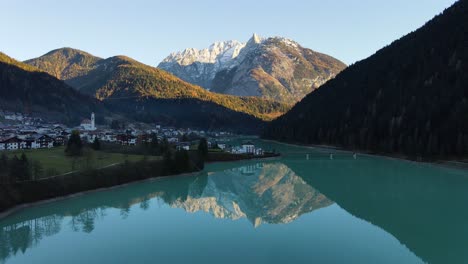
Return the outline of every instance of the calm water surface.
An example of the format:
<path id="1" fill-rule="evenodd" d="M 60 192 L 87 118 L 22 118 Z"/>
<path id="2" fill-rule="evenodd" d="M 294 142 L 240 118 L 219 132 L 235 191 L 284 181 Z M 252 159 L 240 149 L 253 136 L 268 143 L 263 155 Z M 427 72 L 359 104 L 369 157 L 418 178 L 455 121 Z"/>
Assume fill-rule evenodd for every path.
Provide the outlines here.
<path id="1" fill-rule="evenodd" d="M 204 172 L 195 177 L 177 177 L 136 184 L 108 191 L 95 193 L 27 209 L 0 221 L 0 263 L 254 263 L 468 263 L 468 173 L 464 171 L 381 158 L 360 156 L 355 160 L 351 154 L 341 153 L 334 155 L 333 160 L 322 151 L 263 142 L 258 142 L 268 148 L 274 148 L 285 154 L 281 159 L 261 162 L 242 162 L 208 165 Z"/>

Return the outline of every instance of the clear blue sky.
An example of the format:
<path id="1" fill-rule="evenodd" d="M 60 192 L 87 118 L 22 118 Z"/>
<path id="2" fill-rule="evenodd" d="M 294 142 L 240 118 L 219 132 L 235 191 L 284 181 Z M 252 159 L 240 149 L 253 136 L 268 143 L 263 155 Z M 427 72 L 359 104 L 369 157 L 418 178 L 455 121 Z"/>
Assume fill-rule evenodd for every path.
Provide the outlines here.
<path id="1" fill-rule="evenodd" d="M 456 0 L 265 0 L 238 0 L 234 1 L 214 0 L 108 0 L 0 0 L 1 11 L 0 22 L 0 50 L 17 59 L 24 60 L 39 56 L 53 49 L 64 47 L 78 48 L 104 58 L 116 55 L 127 55 L 147 64 L 156 66 L 168 54 L 188 47 L 203 48 L 216 41 L 235 39 L 246 42 L 254 32 L 264 36 L 284 36 L 298 41 L 301 45 L 333 56 L 349 64 L 365 58 L 394 40 L 416 29 L 451 5 Z"/>

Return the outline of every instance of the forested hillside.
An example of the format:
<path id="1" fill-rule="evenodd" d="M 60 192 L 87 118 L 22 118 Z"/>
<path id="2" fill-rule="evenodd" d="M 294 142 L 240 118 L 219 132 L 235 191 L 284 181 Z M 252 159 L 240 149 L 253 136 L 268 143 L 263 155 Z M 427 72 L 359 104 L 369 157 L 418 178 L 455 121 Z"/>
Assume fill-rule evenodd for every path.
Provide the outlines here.
<path id="1" fill-rule="evenodd" d="M 0 52 L 0 109 L 26 113 L 33 113 L 72 125 L 77 125 L 84 118 L 90 115 L 91 111 L 99 114 L 108 112 L 99 101 L 79 93 L 67 85 L 62 81 L 34 67 L 15 60 Z"/>
<path id="2" fill-rule="evenodd" d="M 309 95 L 292 109 L 289 113 L 274 121 L 264 132 L 264 137 L 290 142 L 297 142 L 311 144 L 328 144 L 347 148 L 388 153 L 399 153 L 414 157 L 420 156 L 431 157 L 464 156 L 468 155 L 468 15 L 468 0 L 461 0 L 418 30 L 404 37 L 379 51 L 369 58 L 349 67 L 318 90 Z"/>
<path id="3" fill-rule="evenodd" d="M 146 65 L 125 56 L 117 56 L 106 59 L 100 59 L 82 51 L 65 48 L 52 51 L 42 57 L 26 61 L 31 65 L 36 66 L 50 74 L 61 77 L 65 82 L 81 92 L 94 97 L 111 106 L 115 111 L 124 112 L 141 120 L 149 122 L 168 122 L 173 125 L 188 124 L 193 127 L 233 129 L 242 131 L 244 127 L 247 132 L 257 131 L 263 125 L 264 121 L 272 120 L 290 109 L 290 105 L 254 97 L 241 97 L 212 93 L 200 87 L 188 83 L 163 70 Z"/>

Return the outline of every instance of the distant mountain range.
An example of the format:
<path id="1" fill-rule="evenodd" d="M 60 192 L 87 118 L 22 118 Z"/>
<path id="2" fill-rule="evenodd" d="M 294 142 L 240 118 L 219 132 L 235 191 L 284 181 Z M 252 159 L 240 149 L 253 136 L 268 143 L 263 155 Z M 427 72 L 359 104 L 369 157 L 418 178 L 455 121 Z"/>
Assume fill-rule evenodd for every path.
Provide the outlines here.
<path id="1" fill-rule="evenodd" d="M 183 125 L 196 127 L 215 128 L 257 129 L 263 125 L 262 120 L 270 120 L 286 112 L 291 107 L 285 104 L 253 97 L 240 97 L 217 94 L 183 81 L 167 72 L 141 63 L 124 56 L 117 56 L 106 59 L 102 59 L 82 51 L 68 48 L 64 48 L 52 51 L 38 58 L 26 61 L 26 63 L 44 71 L 60 79 L 80 92 L 94 97 L 104 102 L 113 109 L 127 113 L 137 120 L 144 121 L 155 121 L 164 122 L 175 125 Z"/>
<path id="2" fill-rule="evenodd" d="M 417 31 L 406 36 L 379 51 L 374 55 L 349 67 L 318 90 L 313 92 L 286 114 L 273 122 L 264 133 L 265 137 L 284 141 L 342 146 L 347 148 L 389 153 L 400 153 L 412 157 L 423 156 L 427 157 L 468 155 L 468 12 L 468 0 L 460 0 Z"/>
<path id="3" fill-rule="evenodd" d="M 95 112 L 101 116 L 111 116 L 109 112 L 101 102 L 88 96 L 82 94 L 76 91 L 62 81 L 44 72 L 37 68 L 15 60 L 0 52 L 0 109 L 31 114 L 33 113 L 42 117 L 55 117 L 51 120 L 63 122 L 69 124 L 78 124 L 84 116 L 89 116 L 90 112 Z"/>
<path id="4" fill-rule="evenodd" d="M 207 49 L 199 50 L 190 48 L 178 53 L 173 53 L 161 62 L 158 67 L 172 73 L 185 81 L 199 85 L 214 92 L 239 96 L 255 96 L 283 102 L 296 102 L 312 91 L 316 89 L 332 78 L 346 67 L 344 63 L 332 57 L 304 48 L 295 41 L 279 37 L 263 38 L 255 34 L 246 44 L 236 41 L 216 42 Z"/>

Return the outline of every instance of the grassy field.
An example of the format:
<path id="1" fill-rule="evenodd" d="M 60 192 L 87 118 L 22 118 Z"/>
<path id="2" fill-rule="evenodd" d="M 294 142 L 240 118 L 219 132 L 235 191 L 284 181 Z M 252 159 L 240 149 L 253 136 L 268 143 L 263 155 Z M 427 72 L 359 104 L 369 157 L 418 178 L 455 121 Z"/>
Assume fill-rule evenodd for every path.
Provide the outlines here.
<path id="1" fill-rule="evenodd" d="M 64 152 L 65 148 L 63 146 L 50 149 L 22 150 L 14 151 L 9 151 L 3 152 L 11 159 L 15 154 L 19 159 L 21 155 L 24 152 L 30 161 L 39 161 L 44 169 L 44 177 L 47 177 L 87 168 L 101 168 L 115 164 L 121 163 L 127 160 L 130 161 L 138 161 L 144 159 L 144 155 L 130 155 L 115 153 L 109 153 L 87 149 L 82 157 L 75 158 L 66 156 Z M 161 157 L 150 156 L 146 157 L 151 160 L 158 159 Z"/>

